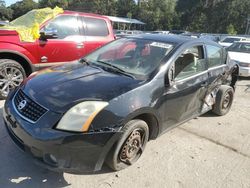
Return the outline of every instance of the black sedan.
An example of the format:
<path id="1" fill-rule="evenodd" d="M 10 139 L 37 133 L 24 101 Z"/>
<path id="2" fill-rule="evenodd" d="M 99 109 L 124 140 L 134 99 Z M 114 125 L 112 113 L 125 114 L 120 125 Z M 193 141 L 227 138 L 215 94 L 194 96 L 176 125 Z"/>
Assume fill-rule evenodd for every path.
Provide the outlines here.
<path id="1" fill-rule="evenodd" d="M 97 50 L 75 63 L 68 63 L 62 66 L 53 67 L 33 74 L 24 81 L 22 85 L 11 92 L 6 101 L 3 112 L 4 121 L 9 135 L 19 148 L 33 156 L 38 163 L 52 170 L 75 172 L 97 171 L 102 168 L 104 162 L 114 170 L 121 170 L 135 163 L 140 157 L 143 152 L 148 141 L 156 138 L 163 133 L 184 122 L 212 110 L 215 114 L 224 115 L 229 111 L 232 104 L 234 93 L 234 87 L 237 80 L 237 67 L 230 68 L 227 64 L 227 53 L 223 48 L 214 42 L 180 36 L 154 35 L 139 35 L 116 40 Z"/>

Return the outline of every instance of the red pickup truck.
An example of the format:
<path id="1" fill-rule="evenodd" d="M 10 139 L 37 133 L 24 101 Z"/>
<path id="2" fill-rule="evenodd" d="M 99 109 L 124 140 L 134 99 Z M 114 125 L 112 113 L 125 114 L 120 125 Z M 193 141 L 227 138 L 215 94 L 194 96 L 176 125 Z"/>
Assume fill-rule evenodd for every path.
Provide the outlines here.
<path id="1" fill-rule="evenodd" d="M 13 30 L 0 29 L 0 98 L 6 98 L 11 89 L 21 84 L 24 78 L 30 74 L 35 70 L 44 67 L 46 67 L 76 60 L 82 57 L 97 48 L 115 39 L 111 23 L 107 17 L 94 14 L 85 13 L 68 11 L 64 11 L 63 13 L 59 14 L 54 18 L 47 21 L 40 26 L 40 38 L 33 42 L 27 42 L 21 41 L 17 32 Z"/>

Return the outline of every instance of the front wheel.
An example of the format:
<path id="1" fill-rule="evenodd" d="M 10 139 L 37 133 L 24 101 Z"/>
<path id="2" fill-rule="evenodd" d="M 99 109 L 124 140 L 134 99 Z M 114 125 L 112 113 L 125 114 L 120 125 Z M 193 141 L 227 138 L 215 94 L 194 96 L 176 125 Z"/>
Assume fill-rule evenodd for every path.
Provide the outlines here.
<path id="1" fill-rule="evenodd" d="M 106 162 L 109 167 L 114 170 L 117 171 L 124 169 L 133 164 L 139 159 L 142 154 L 144 150 L 149 137 L 149 129 L 147 123 L 141 120 L 131 120 L 125 125 L 123 129 L 123 133 L 120 137 L 117 143 L 111 150 L 107 157 Z"/>
<path id="2" fill-rule="evenodd" d="M 25 72 L 22 66 L 17 62 L 13 60 L 9 59 L 1 59 L 0 62 L 0 98 L 5 100 L 11 90 L 20 85 L 25 78 L 26 76 Z"/>
<path id="3" fill-rule="evenodd" d="M 222 85 L 216 95 L 216 101 L 213 107 L 212 112 L 220 116 L 224 115 L 228 113 L 232 105 L 234 96 L 234 91 L 232 87 L 231 86 L 223 85 L 223 87 Z"/>

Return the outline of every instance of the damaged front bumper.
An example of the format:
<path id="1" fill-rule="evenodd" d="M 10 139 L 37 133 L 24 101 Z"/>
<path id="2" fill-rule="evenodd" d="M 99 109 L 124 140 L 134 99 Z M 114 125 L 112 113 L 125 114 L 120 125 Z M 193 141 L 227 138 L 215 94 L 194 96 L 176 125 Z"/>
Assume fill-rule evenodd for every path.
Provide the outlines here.
<path id="1" fill-rule="evenodd" d="M 73 133 L 65 132 L 49 128 L 41 128 L 35 127 L 36 125 L 30 123 L 20 118 L 11 105 L 5 104 L 3 111 L 4 122 L 9 135 L 17 146 L 22 150 L 34 157 L 36 163 L 51 170 L 73 173 L 81 173 L 97 171 L 101 169 L 106 156 L 121 133 L 118 131 L 105 131 L 86 133 Z"/>

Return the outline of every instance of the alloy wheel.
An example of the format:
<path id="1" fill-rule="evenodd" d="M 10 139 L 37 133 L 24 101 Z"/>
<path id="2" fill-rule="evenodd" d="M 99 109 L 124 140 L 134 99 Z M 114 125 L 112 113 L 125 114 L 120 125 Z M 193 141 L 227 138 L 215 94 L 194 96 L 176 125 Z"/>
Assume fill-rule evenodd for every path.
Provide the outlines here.
<path id="1" fill-rule="evenodd" d="M 0 70 L 0 90 L 2 94 L 2 96 L 7 97 L 7 96 L 11 89 L 13 89 L 21 84 L 24 78 L 22 71 L 15 67 L 5 67 Z"/>

